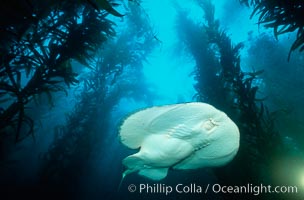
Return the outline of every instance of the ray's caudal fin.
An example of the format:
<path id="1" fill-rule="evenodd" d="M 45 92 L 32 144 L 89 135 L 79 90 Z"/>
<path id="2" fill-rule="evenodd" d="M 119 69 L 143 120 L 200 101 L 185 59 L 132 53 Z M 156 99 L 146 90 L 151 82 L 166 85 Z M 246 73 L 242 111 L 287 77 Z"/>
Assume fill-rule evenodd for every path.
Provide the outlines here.
<path id="1" fill-rule="evenodd" d="M 123 180 L 124 181 L 126 176 L 132 172 L 132 171 L 129 170 L 124 167 L 123 166 L 124 169 L 122 170 L 124 170 L 122 174 L 122 176 L 119 183 L 117 190 L 117 192 L 120 192 L 122 184 L 123 184 Z"/>
<path id="2" fill-rule="evenodd" d="M 130 170 L 125 170 L 122 174 L 122 176 L 119 184 L 118 187 L 117 191 L 120 191 L 122 184 L 125 178 L 130 172 L 127 172 Z"/>

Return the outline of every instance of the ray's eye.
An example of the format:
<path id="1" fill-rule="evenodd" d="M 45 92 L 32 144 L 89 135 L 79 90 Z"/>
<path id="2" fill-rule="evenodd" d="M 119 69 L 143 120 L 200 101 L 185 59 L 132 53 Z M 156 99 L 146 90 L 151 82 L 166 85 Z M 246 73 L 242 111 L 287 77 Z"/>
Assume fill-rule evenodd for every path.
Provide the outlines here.
<path id="1" fill-rule="evenodd" d="M 219 125 L 216 121 L 213 120 L 215 119 L 209 118 L 208 120 L 204 122 L 203 126 L 206 131 L 211 132 L 215 127 Z"/>

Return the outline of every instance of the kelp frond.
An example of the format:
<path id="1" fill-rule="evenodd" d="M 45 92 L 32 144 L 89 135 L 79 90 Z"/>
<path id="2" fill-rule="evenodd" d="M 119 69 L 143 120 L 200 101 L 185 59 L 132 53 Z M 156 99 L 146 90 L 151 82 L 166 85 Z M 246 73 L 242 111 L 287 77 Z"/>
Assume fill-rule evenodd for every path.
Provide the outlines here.
<path id="1" fill-rule="evenodd" d="M 0 94 L 7 94 L 0 97 L 0 101 L 10 98 L 6 106 L 1 106 L 2 110 L 0 113 L 0 136 L 7 134 L 8 130 L 15 133 L 17 142 L 19 142 L 23 123 L 29 124 L 29 131 L 33 131 L 32 122 L 26 115 L 24 108 L 30 100 L 34 100 L 43 93 L 47 95 L 50 102 L 52 101 L 51 96 L 53 92 L 63 91 L 66 92 L 64 85 L 70 86 L 78 83 L 77 74 L 73 72 L 71 64 L 72 59 L 80 62 L 86 64 L 93 58 L 95 53 L 108 38 L 115 35 L 112 22 L 106 18 L 108 14 L 118 15 L 114 10 L 110 8 L 111 2 L 106 0 L 96 1 L 100 7 L 97 11 L 85 0 L 73 1 L 31 1 L 21 0 L 20 3 L 23 7 L 15 6 L 14 2 L 6 1 L 2 4 L 0 11 L 0 16 L 4 15 L 7 9 L 16 14 L 15 18 L 8 14 L 12 18 L 1 17 L 0 40 Z M 10 130 L 6 127 L 14 127 Z M 14 11 L 10 9 L 18 9 Z"/>
<path id="2" fill-rule="evenodd" d="M 263 71 L 244 72 L 241 67 L 241 61 L 240 52 L 243 46 L 243 43 L 234 44 L 229 36 L 220 26 L 219 21 L 214 18 L 214 7 L 210 0 L 198 0 L 199 4 L 204 12 L 205 16 L 201 23 L 196 24 L 186 18 L 184 13 L 179 16 L 178 21 L 180 24 L 179 32 L 183 33 L 181 38 L 185 41 L 196 62 L 196 68 L 193 74 L 197 83 L 194 85 L 197 92 L 198 101 L 208 102 L 226 112 L 237 124 L 243 136 L 241 138 L 241 147 L 235 160 L 231 163 L 231 167 L 216 170 L 216 173 L 222 173 L 217 177 L 226 184 L 241 184 L 249 182 L 258 182 L 261 180 L 265 180 L 259 171 L 261 165 L 265 165 L 269 164 L 268 158 L 282 152 L 283 147 L 279 133 L 275 130 L 274 120 L 262 100 L 257 98 L 257 94 L 260 85 L 256 83 Z M 240 174 L 240 178 L 233 178 L 230 174 L 240 173 L 235 171 L 235 169 L 243 168 L 248 173 Z"/>
<path id="3" fill-rule="evenodd" d="M 273 28 L 274 35 L 277 39 L 279 35 L 291 32 L 297 31 L 296 38 L 291 47 L 288 56 L 288 60 L 290 60 L 291 53 L 296 50 L 299 49 L 300 52 L 303 52 L 304 48 L 304 1 L 276 0 L 277 1 L 269 0 L 240 0 L 240 2 L 245 4 L 254 8 L 254 9 L 251 15 L 251 19 L 255 15 L 259 15 L 258 23 L 263 25 L 268 28 Z"/>
<path id="4" fill-rule="evenodd" d="M 142 70 L 144 59 L 153 49 L 158 42 L 153 39 L 153 33 L 146 17 L 140 14 L 141 6 L 130 6 L 131 13 L 125 19 L 127 28 L 114 38 L 108 40 L 98 52 L 97 56 L 90 63 L 90 71 L 81 84 L 83 85 L 80 94 L 76 96 L 77 102 L 72 112 L 67 115 L 67 119 L 65 124 L 55 129 L 55 139 L 47 153 L 43 157 L 44 164 L 41 169 L 41 180 L 50 183 L 55 183 L 55 188 L 60 187 L 63 178 L 72 174 L 72 178 L 79 177 L 79 172 L 87 167 L 87 162 L 90 156 L 96 149 L 100 147 L 102 142 L 108 142 L 104 139 L 109 130 L 111 115 L 113 110 L 122 98 L 132 98 L 142 100 L 149 100 L 152 98 L 147 98 L 147 89 L 142 78 Z M 73 182 L 73 178 L 67 181 Z M 63 165 L 63 159 L 65 164 Z"/>

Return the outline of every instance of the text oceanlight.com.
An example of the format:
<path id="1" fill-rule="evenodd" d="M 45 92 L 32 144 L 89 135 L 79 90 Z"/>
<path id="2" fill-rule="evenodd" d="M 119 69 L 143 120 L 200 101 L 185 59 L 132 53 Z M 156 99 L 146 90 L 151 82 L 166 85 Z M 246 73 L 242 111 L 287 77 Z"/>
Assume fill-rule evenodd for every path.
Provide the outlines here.
<path id="1" fill-rule="evenodd" d="M 200 185 L 193 183 L 187 185 L 185 184 L 178 184 L 174 186 L 170 185 L 162 184 L 149 184 L 141 184 L 137 185 L 131 184 L 128 186 L 128 190 L 133 193 L 137 192 L 141 194 L 159 194 L 170 195 L 171 193 L 190 194 L 205 194 L 209 192 L 225 194 L 251 194 L 253 195 L 277 193 L 298 193 L 298 189 L 297 186 L 280 186 L 262 185 L 264 184 L 257 185 L 249 184 L 241 186 L 226 186 L 218 184 L 214 184 Z"/>

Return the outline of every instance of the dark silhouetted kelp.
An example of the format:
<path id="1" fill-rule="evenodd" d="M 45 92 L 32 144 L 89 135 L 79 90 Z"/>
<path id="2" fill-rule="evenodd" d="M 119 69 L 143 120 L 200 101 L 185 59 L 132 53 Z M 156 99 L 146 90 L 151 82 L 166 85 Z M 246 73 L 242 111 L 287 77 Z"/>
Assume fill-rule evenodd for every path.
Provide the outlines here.
<path id="1" fill-rule="evenodd" d="M 5 0 L 1 3 L 0 12 L 0 166 L 1 199 L 8 193 L 12 197 L 48 199 L 122 199 L 155 199 L 159 197 L 166 199 L 184 199 L 180 194 L 165 196 L 127 192 L 126 184 L 138 184 L 148 182 L 139 176 L 130 174 L 127 181 L 123 182 L 119 191 L 118 187 L 122 170 L 121 160 L 129 153 L 119 142 L 116 133 L 121 112 L 133 102 L 150 104 L 157 95 L 150 93 L 143 71 L 144 63 L 156 45 L 162 43 L 151 27 L 149 16 L 137 0 L 128 0 L 127 13 L 121 13 L 116 10 L 117 3 L 111 0 Z M 234 44 L 228 34 L 221 28 L 220 22 L 214 18 L 215 9 L 210 0 L 196 0 L 204 15 L 199 22 L 194 22 L 182 8 L 177 8 L 177 28 L 179 39 L 194 58 L 196 65 L 193 74 L 196 93 L 193 100 L 209 103 L 222 110 L 239 126 L 241 137 L 240 149 L 235 159 L 226 166 L 212 170 L 177 173 L 170 169 L 168 177 L 162 183 L 176 185 L 178 180 L 185 184 L 197 183 L 203 185 L 217 183 L 224 185 L 268 184 L 272 185 L 293 184 L 298 172 L 288 172 L 286 161 L 303 165 L 303 161 L 294 153 L 292 137 L 285 140 L 276 129 L 276 112 L 271 112 L 266 98 L 258 96 L 262 83 L 266 85 L 273 80 L 262 77 L 264 66 L 269 67 L 273 76 L 278 75 L 282 79 L 292 79 L 293 76 L 286 76 L 283 64 L 279 65 L 259 57 L 260 53 L 268 59 L 280 58 L 289 52 L 268 55 L 267 51 L 273 52 L 274 42 L 265 37 L 258 41 L 250 41 L 249 54 L 256 53 L 255 57 L 265 62 L 263 67 L 255 66 L 256 62 L 248 61 L 259 70 L 245 71 L 241 66 L 241 58 L 240 54 L 243 44 Z M 274 29 L 275 36 L 298 30 L 298 35 L 290 50 L 289 55 L 297 49 L 303 52 L 303 1 L 239 0 L 254 8 L 252 15 L 260 15 L 259 24 L 263 24 Z M 43 139 L 39 138 L 39 142 L 32 145 L 30 135 L 34 136 L 40 105 L 53 104 L 57 99 L 57 92 L 69 93 L 74 92 L 72 105 L 63 105 L 62 113 L 73 107 L 72 112 L 66 114 L 66 120 L 57 126 L 51 120 L 45 123 L 52 133 L 55 126 L 54 134 Z M 209 193 L 205 196 L 186 196 L 193 199 L 212 198 L 224 199 L 253 198 L 252 194 L 221 195 Z M 302 105 L 295 100 L 297 96 L 290 95 L 283 100 L 296 106 Z M 302 90 L 302 81 L 292 80 L 295 90 Z M 279 165 L 285 167 L 278 177 L 273 165 Z M 271 199 L 285 199 L 290 196 L 271 194 Z M 76 65 L 85 68 L 80 75 L 76 74 Z M 283 95 L 287 87 L 272 90 Z M 27 153 L 18 145 L 30 146 Z M 267 195 L 258 195 L 259 199 L 269 199 Z M 303 66 L 297 63 L 293 73 Z M 292 176 L 287 183 L 284 179 L 288 175 Z M 287 123 L 289 128 L 298 122 Z M 29 158 L 29 163 L 20 163 Z M 16 148 L 11 154 L 6 152 Z M 57 117 L 59 112 L 50 115 Z M 22 178 L 29 171 L 29 175 Z M 129 103 L 123 104 L 125 100 Z"/>
<path id="2" fill-rule="evenodd" d="M 301 53 L 304 49 L 304 2 L 300 0 L 295 1 L 285 0 L 275 0 L 277 1 L 269 0 L 240 0 L 240 2 L 245 4 L 254 8 L 252 12 L 251 19 L 255 15 L 259 15 L 258 24 L 262 24 L 268 28 L 273 28 L 275 37 L 278 38 L 279 35 L 291 32 L 297 31 L 296 38 L 292 45 L 288 56 L 288 60 L 289 60 L 292 52 L 298 48 Z"/>
<path id="3" fill-rule="evenodd" d="M 42 94 L 46 94 L 51 102 L 52 92 L 65 91 L 66 86 L 77 83 L 76 75 L 73 71 L 70 63 L 72 58 L 83 63 L 92 58 L 93 54 L 108 37 L 112 36 L 114 32 L 112 27 L 113 23 L 106 18 L 109 12 L 103 11 L 97 11 L 85 1 L 23 1 L 19 2 L 11 1 L 5 1 L 1 6 L 1 42 L 0 94 L 1 101 L 6 101 L 7 106 L 1 107 L 0 118 L 0 139 L 2 140 L 14 137 L 16 142 L 21 140 L 33 133 L 34 122 L 28 117 L 26 112 L 27 104 Z M 7 11 L 14 14 L 11 19 L 7 17 L 12 15 L 3 16 Z M 79 20 L 81 15 L 82 20 Z M 26 123 L 29 128 L 26 128 Z"/>
<path id="4" fill-rule="evenodd" d="M 196 61 L 196 67 L 194 75 L 197 82 L 196 87 L 197 93 L 196 98 L 200 101 L 211 103 L 226 112 L 236 123 L 239 127 L 241 135 L 241 141 L 240 150 L 235 160 L 227 166 L 214 170 L 219 180 L 222 185 L 246 185 L 247 183 L 256 184 L 262 183 L 275 185 L 280 183 L 274 181 L 271 164 L 277 157 L 286 155 L 286 148 L 279 133 L 275 127 L 274 116 L 263 102 L 263 99 L 257 99 L 257 92 L 260 86 L 254 83 L 263 71 L 244 72 L 241 68 L 239 51 L 243 47 L 242 43 L 234 45 L 225 31 L 221 30 L 219 21 L 214 19 L 214 7 L 211 1 L 198 1 L 198 3 L 204 11 L 204 21 L 199 23 L 195 23 L 188 18 L 184 11 L 180 12 L 177 23 L 180 37 L 185 44 L 189 49 Z M 232 194 L 224 198 L 231 199 L 237 198 Z M 268 198 L 267 195 L 259 195 L 260 198 Z M 242 198 L 246 196 L 246 194 L 242 194 Z M 249 198 L 253 194 L 247 194 Z M 277 195 L 278 199 L 281 196 Z"/>
<path id="5" fill-rule="evenodd" d="M 79 194 L 69 191 L 74 187 L 81 187 L 81 174 L 88 172 L 92 169 L 98 166 L 89 166 L 90 160 L 94 154 L 101 154 L 105 156 L 110 153 L 107 150 L 109 145 L 106 140 L 111 135 L 115 135 L 114 127 L 109 128 L 113 122 L 111 122 L 111 113 L 118 105 L 119 101 L 123 98 L 132 98 L 138 101 L 150 102 L 153 97 L 148 92 L 145 86 L 145 80 L 142 79 L 142 69 L 144 60 L 159 42 L 154 39 L 154 34 L 146 16 L 142 12 L 141 8 L 135 5 L 130 5 L 130 13 L 124 17 L 126 28 L 121 30 L 117 37 L 107 41 L 99 52 L 97 57 L 90 65 L 90 71 L 83 82 L 83 88 L 81 93 L 77 98 L 77 102 L 73 112 L 68 115 L 67 119 L 67 123 L 56 128 L 55 133 L 56 137 L 48 152 L 43 157 L 43 165 L 40 171 L 41 183 L 46 188 L 50 188 L 56 192 L 61 192 L 66 193 L 70 198 Z M 103 182 L 104 190 L 112 189 L 112 195 L 117 195 L 116 192 L 120 177 L 112 177 L 112 182 L 111 187 L 108 181 L 108 174 L 103 174 Z M 110 169 L 120 173 L 121 166 L 120 162 L 115 166 Z M 114 156 L 119 159 L 119 154 Z M 64 192 L 61 188 L 67 188 Z"/>

